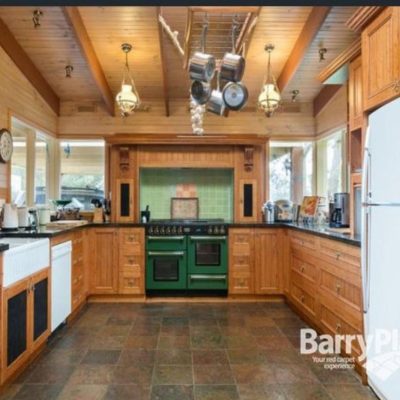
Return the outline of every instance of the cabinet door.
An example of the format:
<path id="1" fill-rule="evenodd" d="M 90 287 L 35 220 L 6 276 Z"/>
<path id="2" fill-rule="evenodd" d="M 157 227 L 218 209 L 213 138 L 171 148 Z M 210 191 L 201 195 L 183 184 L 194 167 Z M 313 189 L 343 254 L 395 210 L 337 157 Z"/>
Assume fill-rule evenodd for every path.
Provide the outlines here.
<path id="1" fill-rule="evenodd" d="M 254 229 L 239 228 L 229 230 L 229 294 L 254 294 Z"/>
<path id="2" fill-rule="evenodd" d="M 254 179 L 241 179 L 239 183 L 239 216 L 238 221 L 243 222 L 253 222 L 257 221 L 257 198 L 258 194 L 257 189 L 257 181 Z"/>
<path id="3" fill-rule="evenodd" d="M 32 300 L 32 326 L 31 339 L 34 348 L 39 346 L 48 338 L 50 331 L 50 291 L 49 270 L 47 269 L 36 274 L 32 278 L 31 286 Z"/>
<path id="4" fill-rule="evenodd" d="M 274 229 L 257 229 L 255 232 L 255 244 L 254 248 L 255 254 L 255 286 L 257 294 L 277 294 L 282 293 L 282 278 L 281 257 L 281 237 L 280 230 Z"/>
<path id="5" fill-rule="evenodd" d="M 29 282 L 29 278 L 3 290 L 3 308 L 2 317 L 3 323 L 2 358 L 1 378 L 2 382 L 11 376 L 26 360 L 29 355 L 29 348 L 28 339 L 30 326 L 28 317 L 29 311 L 29 295 L 28 290 Z"/>
<path id="6" fill-rule="evenodd" d="M 117 231 L 114 229 L 102 228 L 104 229 L 95 229 L 91 232 L 90 245 L 92 252 L 89 256 L 91 287 L 91 293 L 96 294 L 113 294 L 117 292 L 118 284 L 118 248 Z"/>
<path id="7" fill-rule="evenodd" d="M 361 56 L 356 59 L 350 63 L 349 68 L 349 122 L 350 130 L 361 129 L 363 125 L 363 118 L 362 85 L 362 65 Z"/>
<path id="8" fill-rule="evenodd" d="M 362 50 L 364 110 L 372 109 L 400 95 L 399 78 L 400 80 L 399 61 L 399 7 L 387 7 L 362 33 Z"/>

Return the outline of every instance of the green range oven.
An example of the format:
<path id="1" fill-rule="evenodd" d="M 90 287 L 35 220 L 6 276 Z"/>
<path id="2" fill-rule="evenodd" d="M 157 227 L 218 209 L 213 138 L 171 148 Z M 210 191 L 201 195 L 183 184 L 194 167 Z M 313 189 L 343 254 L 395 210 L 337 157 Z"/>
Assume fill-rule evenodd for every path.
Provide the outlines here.
<path id="1" fill-rule="evenodd" d="M 226 225 L 221 220 L 183 220 L 159 220 L 150 222 L 146 229 L 146 291 L 203 291 L 217 291 L 226 292 L 228 287 L 228 259 L 227 238 L 228 230 Z"/>

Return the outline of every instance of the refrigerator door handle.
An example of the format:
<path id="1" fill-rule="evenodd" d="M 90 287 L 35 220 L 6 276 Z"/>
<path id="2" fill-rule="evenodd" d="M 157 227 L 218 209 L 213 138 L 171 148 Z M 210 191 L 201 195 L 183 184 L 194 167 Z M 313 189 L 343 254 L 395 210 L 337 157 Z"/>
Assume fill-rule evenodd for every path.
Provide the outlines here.
<path id="1" fill-rule="evenodd" d="M 367 313 L 369 308 L 369 292 L 370 288 L 369 275 L 369 246 L 370 224 L 370 215 L 371 209 L 369 208 L 370 198 L 370 177 L 371 155 L 368 148 L 370 131 L 368 126 L 366 135 L 363 161 L 362 178 L 362 211 L 363 215 L 362 224 L 363 224 L 362 231 L 362 252 L 361 256 L 362 276 L 363 304 L 364 313 Z"/>

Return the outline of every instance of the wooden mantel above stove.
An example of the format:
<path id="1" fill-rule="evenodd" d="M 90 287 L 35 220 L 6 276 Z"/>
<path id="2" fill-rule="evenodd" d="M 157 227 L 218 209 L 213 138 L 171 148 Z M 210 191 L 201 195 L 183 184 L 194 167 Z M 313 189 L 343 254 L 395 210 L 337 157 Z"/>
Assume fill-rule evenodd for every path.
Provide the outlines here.
<path id="1" fill-rule="evenodd" d="M 131 134 L 116 134 L 106 138 L 106 142 L 111 145 L 262 145 L 267 143 L 269 139 L 267 135 L 249 134 L 211 134 L 199 136 L 192 134 Z"/>

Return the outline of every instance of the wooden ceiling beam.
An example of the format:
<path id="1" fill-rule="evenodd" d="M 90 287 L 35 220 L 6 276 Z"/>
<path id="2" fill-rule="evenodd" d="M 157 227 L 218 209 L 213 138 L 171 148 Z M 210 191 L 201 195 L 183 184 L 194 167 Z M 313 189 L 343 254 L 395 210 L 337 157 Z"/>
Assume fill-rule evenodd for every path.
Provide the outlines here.
<path id="1" fill-rule="evenodd" d="M 331 100 L 340 89 L 343 85 L 337 85 L 331 84 L 333 85 L 325 85 L 320 91 L 318 95 L 314 98 L 313 103 L 313 116 L 316 117 L 325 107 Z"/>
<path id="2" fill-rule="evenodd" d="M 233 6 L 192 6 L 188 9 L 197 13 L 220 14 L 226 14 L 247 13 L 257 13 L 260 7 L 256 6 L 237 6 L 239 7 Z"/>
<path id="3" fill-rule="evenodd" d="M 81 16 L 77 7 L 71 7 L 63 7 L 64 14 L 74 33 L 82 53 L 88 65 L 88 67 L 97 86 L 100 92 L 107 109 L 111 116 L 115 116 L 115 106 L 114 97 L 106 79 L 105 75 L 96 54 Z"/>
<path id="4" fill-rule="evenodd" d="M 168 118 L 170 116 L 169 97 L 169 89 L 167 69 L 166 62 L 166 58 L 164 53 L 163 34 L 161 25 L 158 21 L 158 16 L 161 15 L 161 8 L 157 6 L 156 10 L 156 14 L 158 30 L 159 34 L 160 56 L 161 63 L 162 67 L 163 89 L 164 93 L 165 113 Z"/>
<path id="5" fill-rule="evenodd" d="M 381 12 L 382 12 L 385 7 L 383 6 L 362 6 L 357 9 L 354 13 L 348 20 L 345 25 L 351 30 L 358 33 L 373 19 Z"/>
<path id="6" fill-rule="evenodd" d="M 294 76 L 312 42 L 322 26 L 332 7 L 327 7 L 317 6 L 312 9 L 296 42 L 293 49 L 286 62 L 277 81 L 277 84 L 281 92 L 285 89 Z"/>
<path id="7" fill-rule="evenodd" d="M 2 19 L 0 17 L 0 45 L 23 74 L 37 91 L 44 100 L 58 116 L 60 112 L 60 99 L 29 57 L 18 42 Z"/>

